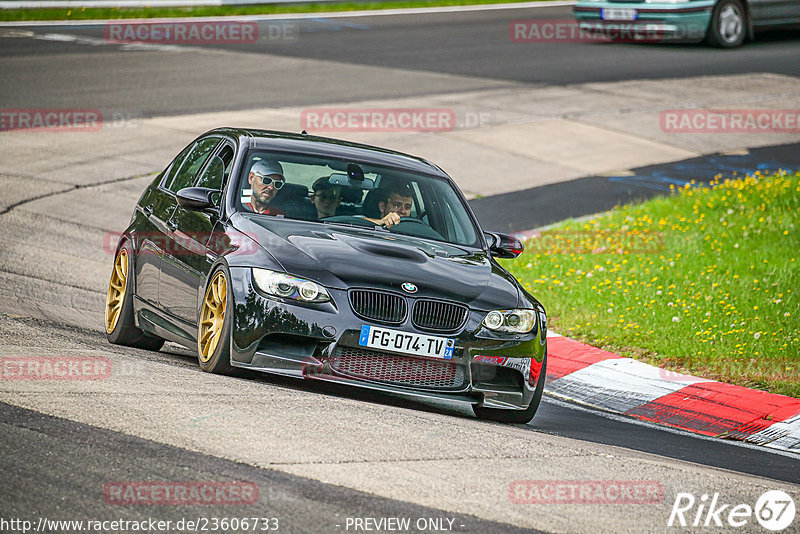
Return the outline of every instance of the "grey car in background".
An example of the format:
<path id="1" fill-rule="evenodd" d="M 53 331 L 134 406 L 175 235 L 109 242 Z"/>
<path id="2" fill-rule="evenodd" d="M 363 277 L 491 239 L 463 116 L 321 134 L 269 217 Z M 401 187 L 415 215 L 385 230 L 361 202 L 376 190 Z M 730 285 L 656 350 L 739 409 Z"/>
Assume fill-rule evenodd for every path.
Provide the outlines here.
<path id="1" fill-rule="evenodd" d="M 588 32 L 610 32 L 621 30 L 629 35 L 640 36 L 644 40 L 653 35 L 656 40 L 706 41 L 718 47 L 729 48 L 740 46 L 748 37 L 752 39 L 756 31 L 783 27 L 800 26 L 800 0 L 579 0 L 572 10 L 582 30 Z"/>

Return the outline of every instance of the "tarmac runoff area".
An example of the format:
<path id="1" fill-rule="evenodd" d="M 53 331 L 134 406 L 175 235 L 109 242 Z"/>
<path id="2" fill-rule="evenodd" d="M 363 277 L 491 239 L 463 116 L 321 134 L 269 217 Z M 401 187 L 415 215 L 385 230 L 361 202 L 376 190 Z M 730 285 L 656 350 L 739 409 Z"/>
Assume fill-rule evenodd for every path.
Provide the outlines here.
<path id="1" fill-rule="evenodd" d="M 191 358 L 170 345 L 157 354 L 94 343 L 89 351 L 70 327 L 99 332 L 116 235 L 127 226 L 132 209 L 145 185 L 194 137 L 216 126 L 244 126 L 300 131 L 302 108 L 283 108 L 122 121 L 91 132 L 3 132 L 0 147 L 3 187 L 0 197 L 0 295 L 2 357 L 83 356 L 109 358 L 113 369 L 108 381 L 0 381 L 0 401 L 35 411 L 256 466 L 266 467 L 383 496 L 516 525 L 558 531 L 637 532 L 663 530 L 671 501 L 653 508 L 592 506 L 573 513 L 538 514 L 509 502 L 509 481 L 569 477 L 575 479 L 660 480 L 667 495 L 680 491 L 702 494 L 710 482 L 732 502 L 748 502 L 768 489 L 795 491 L 797 486 L 598 444 L 575 445 L 574 441 L 537 432 L 535 441 L 518 428 L 484 424 L 465 416 L 411 411 L 389 404 L 373 404 L 345 397 L 315 394 L 293 386 L 275 386 L 260 380 L 240 380 L 200 373 Z M 510 88 L 410 99 L 358 102 L 346 108 L 451 108 L 462 125 L 450 131 L 423 133 L 338 132 L 329 135 L 420 155 L 441 165 L 470 196 L 507 193 L 590 175 L 621 173 L 631 168 L 721 152 L 741 152 L 744 148 L 798 142 L 797 134 L 667 134 L 659 128 L 661 111 L 686 107 L 800 109 L 800 85 L 797 78 L 769 74 L 539 88 Z M 562 356 L 562 365 L 550 363 L 548 393 L 619 413 L 645 415 L 642 409 L 688 388 L 706 388 L 709 382 L 679 378 L 659 391 L 640 394 L 623 406 L 577 393 L 597 386 L 596 379 L 582 380 L 590 369 L 628 389 L 635 364 L 613 356 L 573 355 L 568 340 L 550 339 L 552 352 Z M 791 448 L 798 420 L 787 413 L 767 430 L 767 412 L 753 409 L 722 430 L 718 421 L 693 431 L 735 434 Z M 67 327 L 46 333 L 25 322 L 25 316 Z M 487 119 L 469 128 L 466 117 Z M 602 392 L 610 400 L 613 386 Z M 783 433 L 771 440 L 764 433 Z M 430 439 L 442 446 L 430 450 Z"/>

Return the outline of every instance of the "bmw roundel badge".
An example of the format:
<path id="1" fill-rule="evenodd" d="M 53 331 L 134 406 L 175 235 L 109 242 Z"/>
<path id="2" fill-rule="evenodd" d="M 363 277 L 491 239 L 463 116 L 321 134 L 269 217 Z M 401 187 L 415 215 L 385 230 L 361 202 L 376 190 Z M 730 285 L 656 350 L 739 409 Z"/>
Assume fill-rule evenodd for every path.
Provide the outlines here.
<path id="1" fill-rule="evenodd" d="M 401 285 L 403 290 L 409 293 L 416 293 L 418 289 L 417 286 L 411 283 L 407 282 L 406 282 Z"/>

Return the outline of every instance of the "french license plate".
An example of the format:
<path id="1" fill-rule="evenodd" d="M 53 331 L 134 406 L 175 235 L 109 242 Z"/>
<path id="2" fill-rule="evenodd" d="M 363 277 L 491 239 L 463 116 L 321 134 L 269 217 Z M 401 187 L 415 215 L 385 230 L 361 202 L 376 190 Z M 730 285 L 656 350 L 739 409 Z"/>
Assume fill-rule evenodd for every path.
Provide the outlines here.
<path id="1" fill-rule="evenodd" d="M 637 10 L 629 8 L 605 8 L 601 10 L 601 17 L 603 20 L 626 21 L 632 21 L 637 19 Z"/>
<path id="2" fill-rule="evenodd" d="M 451 359 L 453 355 L 454 339 L 435 336 L 430 336 L 365 325 L 360 330 L 359 345 L 371 348 L 396 352 L 417 356 L 447 359 Z"/>

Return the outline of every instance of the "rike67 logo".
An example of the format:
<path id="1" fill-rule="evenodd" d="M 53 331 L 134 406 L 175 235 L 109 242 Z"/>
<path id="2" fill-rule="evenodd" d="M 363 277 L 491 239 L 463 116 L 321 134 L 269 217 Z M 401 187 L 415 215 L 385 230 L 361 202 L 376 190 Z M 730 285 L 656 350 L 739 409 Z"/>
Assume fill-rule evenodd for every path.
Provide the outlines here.
<path id="1" fill-rule="evenodd" d="M 698 499 L 690 493 L 677 493 L 668 521 L 668 526 L 691 527 L 721 527 L 727 529 L 731 527 L 744 527 L 752 524 L 753 517 L 765 529 L 775 532 L 783 531 L 793 524 L 796 513 L 795 503 L 791 496 L 782 490 L 771 490 L 762 494 L 757 500 L 753 508 L 748 504 L 736 504 L 724 503 L 720 498 L 720 493 L 714 493 L 712 497 L 705 493 Z"/>

